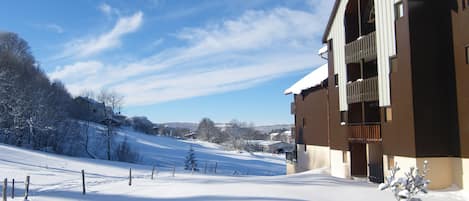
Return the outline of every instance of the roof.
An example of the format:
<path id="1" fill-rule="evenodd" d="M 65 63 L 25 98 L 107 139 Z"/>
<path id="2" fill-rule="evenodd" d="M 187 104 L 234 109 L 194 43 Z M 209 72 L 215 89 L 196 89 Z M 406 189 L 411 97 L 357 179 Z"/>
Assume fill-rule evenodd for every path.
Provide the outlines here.
<path id="1" fill-rule="evenodd" d="M 285 96 L 286 95 L 291 94 L 299 94 L 304 90 L 311 88 L 320 84 L 323 80 L 327 79 L 328 75 L 328 65 L 327 63 L 317 68 L 313 71 L 294 84 L 289 88 L 284 91 Z"/>
<path id="2" fill-rule="evenodd" d="M 268 146 L 269 146 L 277 144 L 284 143 L 280 141 L 262 140 L 247 140 L 246 143 L 251 145 Z"/>
<path id="3" fill-rule="evenodd" d="M 341 0 L 335 0 L 334 6 L 328 21 L 325 31 L 323 35 L 322 41 L 323 43 L 327 43 L 327 38 L 329 34 L 330 30 L 332 26 L 332 24 L 337 13 Z"/>

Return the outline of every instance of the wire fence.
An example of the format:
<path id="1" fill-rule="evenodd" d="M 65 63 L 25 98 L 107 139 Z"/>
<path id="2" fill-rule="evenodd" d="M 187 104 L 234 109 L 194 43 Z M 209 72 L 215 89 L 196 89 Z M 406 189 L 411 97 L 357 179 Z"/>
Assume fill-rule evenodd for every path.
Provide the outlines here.
<path id="1" fill-rule="evenodd" d="M 97 178 L 106 179 L 112 178 L 111 181 L 124 181 L 128 180 L 128 185 L 132 186 L 135 179 L 139 179 L 158 180 L 158 178 L 171 178 L 181 174 L 188 175 L 212 175 L 235 176 L 260 175 L 278 175 L 278 172 L 270 171 L 269 170 L 263 171 L 257 170 L 260 168 L 254 169 L 240 167 L 233 163 L 225 163 L 217 161 L 202 160 L 195 163 L 198 164 L 191 167 L 185 167 L 181 164 L 177 165 L 163 164 L 165 165 L 156 165 L 150 166 L 150 169 L 146 169 L 138 168 L 138 171 L 133 173 L 131 168 L 129 168 L 128 175 L 124 174 L 111 176 L 101 175 L 96 178 L 96 173 L 87 173 L 86 170 L 76 171 L 68 171 L 68 174 L 77 174 L 77 180 L 81 175 L 81 186 L 82 194 L 86 196 L 87 186 L 87 179 L 91 179 L 96 180 Z M 34 183 L 30 182 L 30 176 L 26 176 L 25 180 L 18 180 L 14 178 L 10 179 L 6 178 L 1 182 L 2 190 L 2 201 L 6 201 L 10 198 L 13 199 L 19 196 L 24 196 L 24 200 L 27 201 L 30 194 L 30 185 L 34 187 Z M 52 166 L 46 165 L 44 166 L 36 166 L 48 169 L 54 169 Z"/>

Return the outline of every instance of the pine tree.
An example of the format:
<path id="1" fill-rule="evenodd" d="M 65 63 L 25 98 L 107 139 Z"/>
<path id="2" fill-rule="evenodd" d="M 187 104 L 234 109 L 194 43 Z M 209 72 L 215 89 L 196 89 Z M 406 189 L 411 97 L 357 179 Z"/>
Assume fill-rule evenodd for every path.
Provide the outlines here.
<path id="1" fill-rule="evenodd" d="M 197 165 L 197 161 L 196 159 L 194 150 L 191 145 L 187 155 L 185 159 L 185 166 L 184 164 L 185 170 L 191 170 L 198 171 Z"/>

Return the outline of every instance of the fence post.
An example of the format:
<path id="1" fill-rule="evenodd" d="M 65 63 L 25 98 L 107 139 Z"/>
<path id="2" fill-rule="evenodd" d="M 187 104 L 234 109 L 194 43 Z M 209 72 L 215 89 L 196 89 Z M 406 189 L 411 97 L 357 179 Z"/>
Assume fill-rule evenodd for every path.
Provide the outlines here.
<path id="1" fill-rule="evenodd" d="M 173 167 L 172 176 L 175 177 L 175 166 Z"/>
<path id="2" fill-rule="evenodd" d="M 12 179 L 12 185 L 11 198 L 14 199 L 14 194 L 15 194 L 14 190 L 15 186 L 15 179 Z"/>
<path id="3" fill-rule="evenodd" d="M 30 180 L 30 176 L 26 176 L 25 187 L 25 198 L 23 199 L 27 200 L 29 195 L 29 188 Z"/>
<path id="4" fill-rule="evenodd" d="M 151 181 L 152 179 L 153 181 L 154 177 L 155 166 L 153 166 L 151 177 Z"/>
<path id="5" fill-rule="evenodd" d="M 2 199 L 3 201 L 7 201 L 7 178 L 5 178 L 3 183 L 2 192 Z"/>
<path id="6" fill-rule="evenodd" d="M 86 194 L 85 179 L 85 175 L 84 170 L 81 170 L 82 176 L 82 194 L 85 195 Z"/>
<path id="7" fill-rule="evenodd" d="M 132 171 L 130 167 L 129 172 L 129 186 L 133 185 L 132 184 Z"/>
<path id="8" fill-rule="evenodd" d="M 215 166 L 214 171 L 215 175 L 217 172 L 217 168 L 218 164 L 219 163 L 215 162 Z"/>

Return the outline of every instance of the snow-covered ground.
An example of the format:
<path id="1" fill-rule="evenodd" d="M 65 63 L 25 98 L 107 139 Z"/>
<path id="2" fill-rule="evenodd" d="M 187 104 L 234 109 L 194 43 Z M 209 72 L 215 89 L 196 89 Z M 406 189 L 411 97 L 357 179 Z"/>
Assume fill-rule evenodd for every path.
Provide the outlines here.
<path id="1" fill-rule="evenodd" d="M 171 171 L 162 171 L 158 173 L 155 179 L 151 180 L 151 166 L 137 165 L 127 163 L 68 157 L 23 149 L 6 145 L 0 145 L 0 175 L 9 179 L 14 179 L 21 182 L 27 175 L 31 175 L 30 200 L 35 201 L 76 200 L 95 201 L 115 201 L 122 200 L 145 201 L 155 200 L 176 201 L 188 200 L 197 201 L 302 201 L 310 200 L 315 201 L 340 201 L 344 200 L 353 201 L 375 200 L 392 201 L 391 193 L 378 191 L 376 185 L 364 182 L 341 179 L 328 176 L 319 172 L 309 172 L 286 176 L 229 176 L 207 175 L 199 173 L 194 174 L 179 172 L 173 177 Z M 422 197 L 426 201 L 468 200 L 466 195 L 460 191 L 439 192 L 431 191 L 430 194 Z M 86 171 L 86 183 L 87 195 L 81 195 L 81 172 L 82 168 Z M 11 200 L 22 200 L 21 196 L 24 192 L 24 184 L 16 183 L 16 198 Z M 133 179 L 132 186 L 128 185 L 129 168 L 132 168 Z"/>
<path id="2" fill-rule="evenodd" d="M 159 169 L 170 170 L 175 166 L 179 172 L 183 170 L 184 162 L 191 145 L 195 151 L 196 159 L 198 162 L 198 167 L 201 171 L 205 171 L 205 167 L 207 164 L 207 171 L 214 171 L 216 165 L 217 174 L 230 175 L 254 175 L 261 176 L 284 175 L 286 170 L 285 165 L 285 156 L 276 154 L 264 153 L 250 153 L 246 152 L 240 153 L 236 151 L 226 151 L 219 145 L 202 141 L 192 140 L 180 140 L 170 137 L 148 135 L 143 133 L 137 132 L 130 128 L 123 128 L 118 130 L 114 141 L 120 142 L 127 138 L 128 143 L 139 152 L 142 159 L 137 163 L 147 165 L 156 165 Z M 102 141 L 96 140 L 97 136 L 102 135 L 100 131 L 104 129 L 103 125 L 96 124 L 92 124 L 90 133 L 92 152 L 101 158 L 105 158 L 105 147 L 102 143 Z"/>

